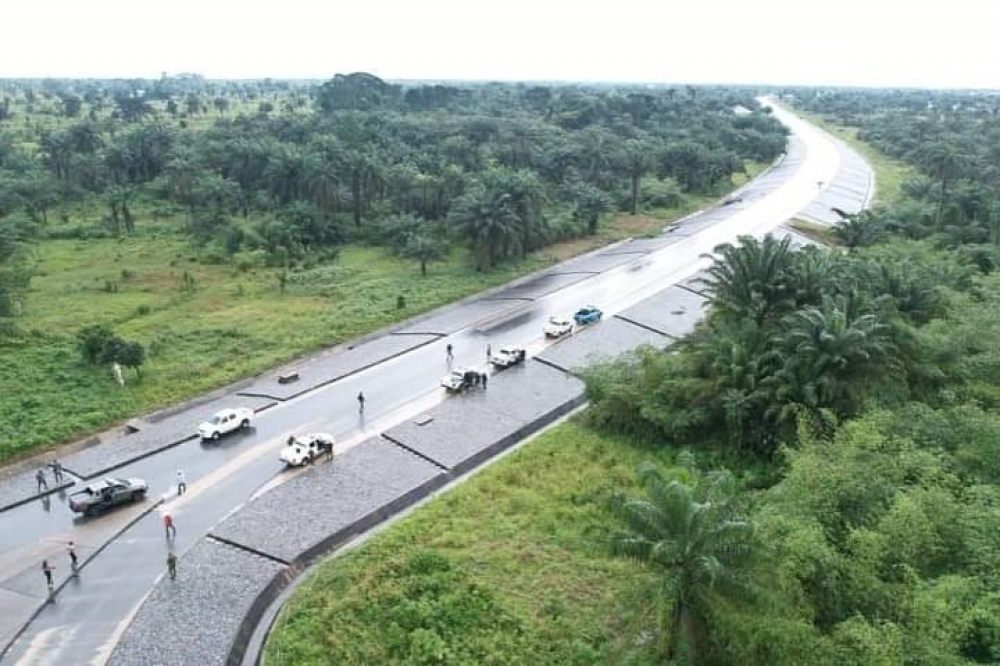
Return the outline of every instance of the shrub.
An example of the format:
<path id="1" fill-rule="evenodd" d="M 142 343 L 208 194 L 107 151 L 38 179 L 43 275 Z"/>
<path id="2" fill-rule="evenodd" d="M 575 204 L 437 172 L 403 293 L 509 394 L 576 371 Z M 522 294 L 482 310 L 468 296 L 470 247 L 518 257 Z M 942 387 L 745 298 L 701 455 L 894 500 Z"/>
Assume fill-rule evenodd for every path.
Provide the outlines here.
<path id="1" fill-rule="evenodd" d="M 105 326 L 101 325 L 90 325 L 77 332 L 78 347 L 85 361 L 92 363 L 97 363 L 101 356 L 104 348 L 108 341 L 114 337 L 113 332 Z"/>

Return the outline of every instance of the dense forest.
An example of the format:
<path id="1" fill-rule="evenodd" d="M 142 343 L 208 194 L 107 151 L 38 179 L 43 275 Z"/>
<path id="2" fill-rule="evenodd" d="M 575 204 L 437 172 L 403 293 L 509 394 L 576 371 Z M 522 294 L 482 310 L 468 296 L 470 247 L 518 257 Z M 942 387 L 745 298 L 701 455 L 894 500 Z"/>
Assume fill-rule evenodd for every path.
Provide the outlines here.
<path id="1" fill-rule="evenodd" d="M 210 81 L 191 74 L 151 80 L 0 80 L 0 356 L 0 408 L 14 415 L 0 424 L 0 458 L 55 442 L 207 390 L 309 351 L 359 335 L 566 257 L 573 252 L 539 253 L 555 245 L 609 242 L 636 233 L 654 232 L 760 169 L 784 150 L 785 131 L 756 101 L 751 88 L 393 84 L 359 72 L 322 82 Z M 618 219 L 648 218 L 647 222 L 606 235 Z M 109 365 L 125 367 L 126 391 L 115 385 Z M 418 285 L 408 273 L 415 267 L 424 278 Z"/>
<path id="2" fill-rule="evenodd" d="M 449 239 L 469 244 L 476 267 L 482 270 L 561 238 L 595 232 L 602 213 L 676 204 L 684 192 L 711 192 L 744 167 L 745 160 L 770 161 L 783 151 L 784 130 L 763 112 L 736 114 L 733 108 L 756 109 L 752 93 L 709 89 L 609 90 L 494 85 L 471 88 L 437 85 L 404 88 L 365 74 L 351 74 L 309 88 L 271 82 L 217 85 L 192 77 L 140 82 L 8 81 L 0 85 L 0 210 L 4 239 L 25 239 L 37 234 L 80 237 L 134 233 L 136 201 L 151 202 L 154 216 L 183 215 L 190 237 L 221 261 L 245 248 L 265 251 L 268 261 L 281 265 L 352 239 L 387 244 L 424 262 L 438 258 Z M 71 201 L 99 202 L 105 211 L 98 226 L 73 225 Z M 9 295 L 1 315 L 10 316 L 13 303 Z M 216 116 L 209 124 L 192 122 L 206 114 Z M 19 282 L 7 279 L 5 293 Z"/>
<path id="3" fill-rule="evenodd" d="M 791 92 L 797 106 L 859 129 L 858 136 L 915 167 L 900 200 L 848 220 L 827 235 L 834 248 L 793 251 L 785 240 L 748 238 L 721 248 L 705 282 L 712 295 L 711 312 L 699 330 L 671 353 L 648 350 L 593 371 L 587 384 L 593 405 L 587 416 L 595 427 L 628 434 L 651 445 L 690 449 L 702 465 L 728 465 L 736 477 L 646 470 L 642 482 L 647 494 L 626 499 L 617 509 L 623 520 L 614 550 L 662 576 L 660 654 L 693 664 L 974 664 L 1000 661 L 1000 469 L 997 465 L 1000 395 L 997 351 L 1000 346 L 1000 275 L 996 274 L 1000 221 L 999 99 L 992 94 L 797 89 Z"/>

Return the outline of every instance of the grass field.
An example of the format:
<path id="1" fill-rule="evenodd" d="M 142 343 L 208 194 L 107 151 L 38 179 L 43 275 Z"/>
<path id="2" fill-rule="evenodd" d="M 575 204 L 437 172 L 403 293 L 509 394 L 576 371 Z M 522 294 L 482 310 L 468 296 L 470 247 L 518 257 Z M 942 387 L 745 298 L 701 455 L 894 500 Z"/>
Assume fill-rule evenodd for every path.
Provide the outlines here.
<path id="1" fill-rule="evenodd" d="M 133 237 L 41 241 L 36 249 L 37 271 L 19 323 L 24 335 L 0 342 L 0 422 L 0 463 L 77 438 L 132 417 L 197 395 L 323 347 L 335 345 L 622 238 L 655 234 L 672 221 L 709 203 L 709 196 L 686 200 L 681 207 L 637 216 L 618 215 L 605 221 L 597 235 L 554 244 L 520 261 L 483 274 L 472 270 L 465 251 L 456 247 L 444 262 L 429 265 L 429 275 L 421 278 L 418 263 L 399 259 L 378 247 L 345 246 L 335 260 L 289 271 L 285 290 L 280 289 L 279 270 L 240 260 L 214 266 L 200 261 L 200 253 L 180 231 L 178 220 L 154 220 L 138 208 L 137 232 Z M 108 324 L 121 336 L 141 342 L 149 354 L 140 378 L 127 371 L 125 390 L 115 385 L 109 368 L 84 365 L 75 346 L 75 332 L 88 324 Z M 72 209 L 72 224 L 87 226 L 101 212 Z M 193 280 L 194 289 L 184 289 L 185 273 Z M 402 296 L 406 307 L 397 309 L 398 297 Z M 748 171 L 755 173 L 761 166 L 751 164 Z"/>
<path id="2" fill-rule="evenodd" d="M 21 325 L 26 335 L 0 347 L 4 370 L 0 376 L 0 409 L 11 416 L 0 423 L 0 457 L 10 457 L 206 391 L 262 370 L 300 354 L 349 339 L 508 280 L 545 264 L 544 258 L 534 258 L 485 275 L 469 270 L 463 253 L 456 251 L 421 280 L 416 264 L 399 260 L 380 248 L 346 246 L 334 262 L 289 273 L 285 292 L 281 292 L 278 268 L 258 268 L 242 271 L 230 265 L 204 265 L 190 260 L 196 254 L 181 236 L 139 237 L 120 240 L 46 241 L 38 247 L 39 276 L 34 279 Z M 121 336 L 143 342 L 149 355 L 140 379 L 128 373 L 126 390 L 118 389 L 108 368 L 83 365 L 75 348 L 75 331 L 89 323 L 109 323 Z M 194 290 L 183 289 L 185 272 L 194 279 Z M 397 296 L 403 296 L 407 307 L 397 310 Z"/>
<path id="3" fill-rule="evenodd" d="M 336 664 L 530 664 L 534 665 L 613 664 L 653 664 L 654 618 L 639 610 L 649 606 L 637 602 L 656 582 L 652 573 L 609 555 L 606 536 L 612 525 L 604 501 L 615 491 L 634 489 L 638 464 L 654 457 L 625 440 L 603 436 L 571 421 L 551 430 L 348 554 L 327 561 L 297 590 L 282 613 L 266 648 L 267 663 L 277 666 Z"/>

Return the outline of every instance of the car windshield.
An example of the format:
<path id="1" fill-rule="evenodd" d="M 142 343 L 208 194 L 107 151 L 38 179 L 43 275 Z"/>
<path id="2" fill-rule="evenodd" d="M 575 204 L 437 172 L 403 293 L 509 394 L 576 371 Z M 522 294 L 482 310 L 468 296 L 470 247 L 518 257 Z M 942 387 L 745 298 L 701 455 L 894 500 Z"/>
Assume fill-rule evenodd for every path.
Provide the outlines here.
<path id="1" fill-rule="evenodd" d="M 209 423 L 214 424 L 216 424 L 220 423 L 223 419 L 223 415 L 220 414 L 216 414 L 209 419 Z"/>
<path id="2" fill-rule="evenodd" d="M 107 477 L 104 482 L 109 486 L 116 486 L 125 485 L 125 481 L 111 477 Z"/>

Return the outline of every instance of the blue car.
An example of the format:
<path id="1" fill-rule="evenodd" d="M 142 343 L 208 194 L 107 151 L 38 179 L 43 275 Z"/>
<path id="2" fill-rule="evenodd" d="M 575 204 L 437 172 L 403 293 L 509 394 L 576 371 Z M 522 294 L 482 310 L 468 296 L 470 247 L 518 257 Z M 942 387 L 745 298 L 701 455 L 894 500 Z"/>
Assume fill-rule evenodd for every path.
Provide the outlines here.
<path id="1" fill-rule="evenodd" d="M 593 306 L 586 306 L 577 311 L 574 315 L 574 321 L 580 326 L 597 322 L 601 320 L 602 316 L 602 312 L 597 308 Z"/>

